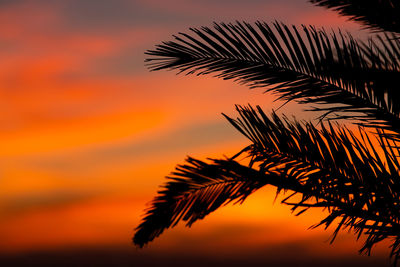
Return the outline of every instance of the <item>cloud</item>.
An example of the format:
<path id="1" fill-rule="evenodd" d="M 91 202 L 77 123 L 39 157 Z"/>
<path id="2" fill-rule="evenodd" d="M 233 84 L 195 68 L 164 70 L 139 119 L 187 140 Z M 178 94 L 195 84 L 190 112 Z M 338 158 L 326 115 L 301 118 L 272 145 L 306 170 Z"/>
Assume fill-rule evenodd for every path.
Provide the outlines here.
<path id="1" fill-rule="evenodd" d="M 0 0 L 0 7 L 4 7 L 11 6 L 17 4 L 18 4 L 24 1 L 25 0 Z"/>
<path id="2" fill-rule="evenodd" d="M 97 143 L 95 146 L 84 149 L 80 149 L 79 153 L 72 151 L 59 154 L 59 156 L 51 155 L 47 157 L 43 155 L 39 158 L 36 157 L 25 160 L 24 165 L 30 167 L 63 173 L 78 174 L 82 175 L 87 170 L 102 168 L 115 165 L 122 162 L 139 162 L 150 164 L 155 160 L 168 157 L 172 155 L 181 155 L 182 159 L 192 151 L 205 146 L 219 145 L 236 140 L 245 140 L 232 126 L 222 119 L 218 121 L 202 122 L 204 123 L 171 128 L 148 138 L 136 140 L 133 138 L 123 142 L 106 144 Z M 74 158 L 71 154 L 75 154 Z"/>
<path id="3" fill-rule="evenodd" d="M 189 15 L 182 13 L 176 13 L 166 12 L 162 9 L 152 8 L 140 1 L 133 1 L 119 0 L 113 1 L 101 0 L 103 1 L 90 0 L 84 1 L 73 0 L 67 1 L 59 2 L 59 6 L 62 11 L 60 15 L 63 20 L 63 26 L 64 30 L 86 32 L 98 32 L 121 31 L 128 29 L 152 25 L 170 24 L 173 25 L 180 22 L 188 22 L 192 19 Z"/>
<path id="4" fill-rule="evenodd" d="M 27 212 L 32 210 L 36 212 L 41 209 L 50 208 L 52 209 L 67 205 L 79 203 L 79 202 L 91 199 L 99 195 L 99 192 L 82 192 L 66 190 L 60 190 L 56 191 L 55 190 L 48 192 L 43 192 L 37 193 L 33 192 L 19 196 L 15 196 L 12 198 L 2 199 L 3 204 L 1 206 L 1 210 L 3 215 L 12 216 L 18 214 Z"/>

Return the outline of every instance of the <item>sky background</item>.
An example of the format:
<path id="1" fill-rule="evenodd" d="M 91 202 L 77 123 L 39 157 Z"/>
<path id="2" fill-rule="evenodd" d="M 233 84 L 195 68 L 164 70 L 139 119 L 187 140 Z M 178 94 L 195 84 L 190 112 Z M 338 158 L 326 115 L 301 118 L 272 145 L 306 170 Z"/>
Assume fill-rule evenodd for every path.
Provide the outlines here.
<path id="1" fill-rule="evenodd" d="M 309 24 L 328 29 L 342 28 L 358 35 L 359 27 L 332 12 L 316 7 L 302 0 L 202 0 L 130 0 L 66 0 L 0 0 L 0 260 L 11 266 L 50 266 L 54 265 L 79 266 L 83 263 L 109 266 L 184 265 L 189 261 L 199 264 L 226 265 L 250 263 L 254 266 L 291 264 L 344 266 L 364 263 L 374 266 L 388 263 L 386 244 L 378 247 L 372 257 L 361 257 L 356 253 L 363 243 L 353 241 L 353 236 L 343 232 L 332 246 L 328 243 L 331 231 L 306 229 L 323 218 L 323 213 L 317 210 L 298 217 L 292 215 L 289 208 L 273 202 L 275 190 L 267 187 L 255 193 L 242 206 L 226 206 L 196 224 L 190 229 L 180 226 L 168 231 L 143 250 L 137 250 L 131 243 L 131 238 L 145 208 L 169 173 L 189 155 L 202 159 L 236 154 L 247 142 L 221 115 L 221 111 L 235 117 L 234 104 L 260 104 L 267 112 L 282 105 L 260 89 L 250 90 L 231 81 L 219 80 L 210 76 L 185 76 L 166 71 L 149 73 L 144 64 L 144 52 L 178 32 L 188 32 L 188 27 L 211 26 L 213 22 L 233 22 L 237 20 L 271 22 L 277 20 L 294 25 Z M 280 111 L 301 119 L 314 117 L 303 112 L 304 106 L 287 105 Z"/>

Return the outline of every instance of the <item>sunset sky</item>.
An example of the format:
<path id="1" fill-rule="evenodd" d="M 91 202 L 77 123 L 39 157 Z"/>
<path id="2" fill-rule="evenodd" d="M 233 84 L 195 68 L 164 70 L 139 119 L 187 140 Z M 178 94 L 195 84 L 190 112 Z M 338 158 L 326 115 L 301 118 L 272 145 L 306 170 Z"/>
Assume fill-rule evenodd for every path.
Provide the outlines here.
<path id="1" fill-rule="evenodd" d="M 288 207 L 274 202 L 275 189 L 267 187 L 254 194 L 242 206 L 226 206 L 188 229 L 182 226 L 169 230 L 143 250 L 137 250 L 131 243 L 131 238 L 144 210 L 171 171 L 189 155 L 199 158 L 230 156 L 239 151 L 248 142 L 221 116 L 221 112 L 235 116 L 234 104 L 260 104 L 267 112 L 282 105 L 261 89 L 249 90 L 244 86 L 208 76 L 183 76 L 170 71 L 149 72 L 144 63 L 144 52 L 179 32 L 188 32 L 188 27 L 211 26 L 213 22 L 258 21 L 272 22 L 276 20 L 295 25 L 309 24 L 328 29 L 342 29 L 357 33 L 359 27 L 334 13 L 311 5 L 305 0 L 205 0 L 201 1 L 189 0 L 65 0 L 0 0 L 0 258 L 12 266 L 27 263 L 45 266 L 44 259 L 56 262 L 91 262 L 101 255 L 105 262 L 119 262 L 158 265 L 161 259 L 168 263 L 178 265 L 180 259 L 207 259 L 212 263 L 250 261 L 261 265 L 288 261 L 332 263 L 342 266 L 346 263 L 388 263 L 386 244 L 376 249 L 370 258 L 358 256 L 357 252 L 363 242 L 355 242 L 352 235 L 343 233 L 332 246 L 328 241 L 332 230 L 306 230 L 323 218 L 323 212 L 314 211 L 295 218 Z M 314 117 L 301 111 L 306 107 L 290 104 L 279 111 L 298 119 Z"/>

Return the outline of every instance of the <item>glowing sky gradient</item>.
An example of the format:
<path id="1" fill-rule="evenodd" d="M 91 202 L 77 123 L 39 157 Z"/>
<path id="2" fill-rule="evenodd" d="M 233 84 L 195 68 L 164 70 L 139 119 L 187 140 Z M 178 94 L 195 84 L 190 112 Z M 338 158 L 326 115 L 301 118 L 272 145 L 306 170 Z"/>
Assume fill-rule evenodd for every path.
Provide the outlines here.
<path id="1" fill-rule="evenodd" d="M 234 154 L 247 142 L 220 116 L 221 112 L 234 115 L 234 104 L 261 104 L 267 111 L 280 106 L 271 96 L 261 94 L 262 90 L 249 90 L 230 81 L 222 81 L 211 77 L 177 76 L 172 72 L 149 72 L 144 65 L 144 51 L 165 40 L 170 40 L 172 34 L 198 26 L 210 26 L 213 21 L 231 22 L 237 20 L 272 22 L 275 18 L 288 24 L 311 24 L 320 27 L 358 31 L 358 27 L 333 13 L 299 0 L 253 0 L 249 1 L 139 0 L 72 0 L 64 1 L 26 0 L 0 1 L 0 195 L 0 253 L 6 255 L 74 249 L 117 248 L 123 251 L 135 250 L 130 243 L 130 239 L 144 209 L 168 174 L 189 155 L 201 158 Z M 278 204 L 273 205 L 274 191 L 269 187 L 256 193 L 242 206 L 228 206 L 212 214 L 204 221 L 195 224 L 190 230 L 180 226 L 167 232 L 144 252 L 137 252 L 131 256 L 192 253 L 216 258 L 232 255 L 244 258 L 259 252 L 263 255 L 261 262 L 265 263 L 291 250 L 294 256 L 311 255 L 323 260 L 337 255 L 363 261 L 356 253 L 361 244 L 352 241 L 353 236 L 343 234 L 333 247 L 326 243 L 330 233 L 319 230 L 305 230 L 323 217 L 320 212 L 312 212 L 298 218 L 290 214 L 289 208 Z M 301 112 L 304 107 L 289 104 L 281 111 L 302 118 L 313 118 Z M 374 258 L 380 260 L 379 247 Z"/>

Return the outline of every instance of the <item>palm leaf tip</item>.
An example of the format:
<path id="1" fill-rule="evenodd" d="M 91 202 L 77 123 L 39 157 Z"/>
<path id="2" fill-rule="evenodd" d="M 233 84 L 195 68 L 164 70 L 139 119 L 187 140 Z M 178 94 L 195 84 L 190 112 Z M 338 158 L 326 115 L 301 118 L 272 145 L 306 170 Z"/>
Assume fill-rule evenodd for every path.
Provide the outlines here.
<path id="1" fill-rule="evenodd" d="M 250 194 L 265 184 L 260 179 L 260 174 L 254 170 L 231 160 L 213 160 L 208 163 L 189 157 L 186 164 L 178 166 L 175 172 L 168 178 L 169 180 L 161 191 L 158 192 L 158 196 L 154 199 L 143 220 L 136 230 L 133 241 L 138 247 L 142 247 L 149 242 L 160 235 L 164 230 L 174 226 L 180 221 L 185 221 L 187 226 L 191 226 L 194 222 L 203 218 L 221 206 L 234 200 L 242 201 Z"/>

